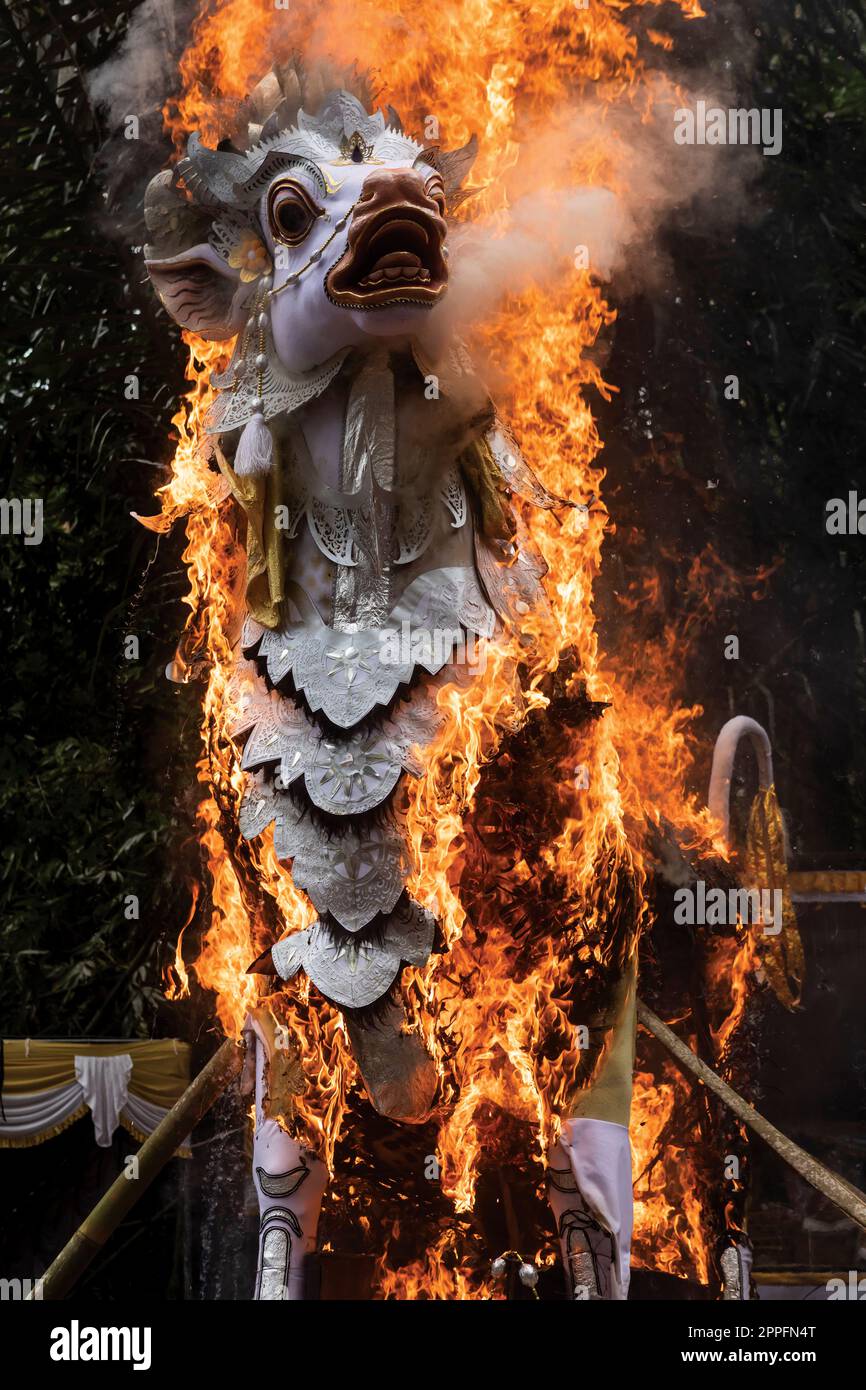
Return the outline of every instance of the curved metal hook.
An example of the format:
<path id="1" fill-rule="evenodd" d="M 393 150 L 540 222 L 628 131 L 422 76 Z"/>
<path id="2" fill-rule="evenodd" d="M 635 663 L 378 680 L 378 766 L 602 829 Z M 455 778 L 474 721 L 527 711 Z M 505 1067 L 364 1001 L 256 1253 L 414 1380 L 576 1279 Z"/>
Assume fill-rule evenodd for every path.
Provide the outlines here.
<path id="1" fill-rule="evenodd" d="M 725 723 L 718 735 L 714 750 L 709 789 L 708 802 L 709 809 L 713 816 L 721 822 L 726 843 L 730 843 L 730 789 L 737 749 L 742 738 L 749 737 L 757 760 L 759 783 L 762 790 L 768 789 L 773 783 L 773 766 L 770 740 L 766 731 L 759 723 L 747 716 L 736 716 Z"/>

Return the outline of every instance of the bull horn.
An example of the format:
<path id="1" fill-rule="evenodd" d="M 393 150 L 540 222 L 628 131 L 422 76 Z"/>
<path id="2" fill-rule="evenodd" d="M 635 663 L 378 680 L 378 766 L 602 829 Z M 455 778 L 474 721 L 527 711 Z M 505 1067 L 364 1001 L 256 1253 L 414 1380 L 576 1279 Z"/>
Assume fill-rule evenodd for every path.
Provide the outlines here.
<path id="1" fill-rule="evenodd" d="M 741 739 L 748 737 L 757 759 L 759 784 L 763 791 L 773 785 L 773 767 L 770 740 L 764 728 L 754 720 L 746 716 L 738 716 L 728 720 L 719 733 L 714 749 L 708 798 L 708 807 L 713 817 L 721 823 L 723 836 L 726 842 L 730 844 L 730 791 L 736 753 Z"/>
<path id="2" fill-rule="evenodd" d="M 272 69 L 259 82 L 250 94 L 247 104 L 251 114 L 251 118 L 260 124 L 264 124 L 269 116 L 274 112 L 283 99 L 283 92 L 277 73 Z"/>

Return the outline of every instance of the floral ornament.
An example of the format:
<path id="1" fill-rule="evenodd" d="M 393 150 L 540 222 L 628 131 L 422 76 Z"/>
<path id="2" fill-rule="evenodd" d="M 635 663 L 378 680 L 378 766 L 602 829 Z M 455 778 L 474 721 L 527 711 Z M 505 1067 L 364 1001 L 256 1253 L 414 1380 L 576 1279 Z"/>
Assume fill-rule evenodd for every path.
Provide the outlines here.
<path id="1" fill-rule="evenodd" d="M 265 245 L 254 232 L 248 231 L 243 234 L 239 241 L 231 250 L 228 263 L 231 267 L 239 270 L 241 282 L 250 282 L 271 271 L 271 262 Z"/>

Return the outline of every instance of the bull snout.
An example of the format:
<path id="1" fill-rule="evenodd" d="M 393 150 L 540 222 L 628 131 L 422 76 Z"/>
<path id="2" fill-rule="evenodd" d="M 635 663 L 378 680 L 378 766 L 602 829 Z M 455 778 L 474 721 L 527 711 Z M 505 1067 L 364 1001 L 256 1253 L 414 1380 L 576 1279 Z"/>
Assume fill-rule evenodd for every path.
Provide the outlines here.
<path id="1" fill-rule="evenodd" d="M 395 304 L 411 304 L 432 307 L 446 290 L 448 275 L 444 254 L 446 233 L 444 190 L 439 176 L 434 170 L 400 169 L 375 169 L 365 180 L 350 223 L 346 250 L 326 277 L 326 290 L 331 301 L 341 307 L 371 309 L 388 307 Z"/>

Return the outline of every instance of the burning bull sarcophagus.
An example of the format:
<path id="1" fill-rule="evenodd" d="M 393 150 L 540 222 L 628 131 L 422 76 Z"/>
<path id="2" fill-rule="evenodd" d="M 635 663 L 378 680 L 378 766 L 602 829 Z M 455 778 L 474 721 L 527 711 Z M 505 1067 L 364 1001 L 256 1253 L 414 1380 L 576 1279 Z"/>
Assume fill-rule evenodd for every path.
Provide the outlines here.
<path id="1" fill-rule="evenodd" d="M 332 1057 L 345 1048 L 378 1115 L 416 1127 L 436 1118 L 459 1209 L 468 1210 L 493 1110 L 513 1117 L 547 1186 L 571 1298 L 624 1299 L 628 1291 L 633 1198 L 629 1124 L 634 1054 L 638 939 L 648 919 L 648 877 L 619 788 L 616 735 L 602 698 L 591 696 L 584 666 L 595 650 L 590 626 L 575 646 L 568 613 L 589 607 L 584 574 L 552 573 L 532 533 L 532 517 L 595 555 L 606 520 L 593 495 L 555 496 L 527 465 L 465 349 L 449 306 L 464 227 L 453 216 L 470 196 L 475 140 L 456 150 L 422 146 L 388 113 L 339 88 L 307 108 L 293 67 L 272 71 L 252 94 L 231 137 L 210 149 L 193 133 L 178 164 L 153 178 L 146 196 L 146 268 L 167 312 L 201 344 L 229 344 L 210 376 L 203 465 L 232 542 L 209 715 L 235 749 L 222 800 L 241 832 L 234 858 L 280 909 L 256 921 L 248 959 L 231 958 L 247 997 L 244 1026 L 256 1107 L 253 1171 L 261 1218 L 257 1298 L 303 1298 L 336 1131 L 295 1125 L 293 1097 L 329 1079 L 299 1059 L 293 999 L 327 1017 Z M 338 1087 L 326 1105 L 331 1118 L 346 1102 Z M 531 1288 L 536 1270 L 524 1263 L 520 1278 Z M 181 652 L 174 673 L 192 665 Z"/>
<path id="2" fill-rule="evenodd" d="M 247 149 L 207 149 L 194 134 L 179 165 L 153 180 L 147 193 L 147 269 L 167 311 L 184 327 L 207 339 L 237 339 L 206 422 L 216 461 L 246 522 L 246 598 L 228 699 L 249 780 L 240 809 L 240 831 L 251 840 L 266 833 L 317 914 L 310 925 L 279 937 L 250 968 L 289 983 L 304 977 L 340 1011 L 368 1094 L 379 1113 L 407 1123 L 426 1121 L 436 1100 L 437 1072 L 420 1030 L 409 1027 L 399 985 L 404 966 L 420 969 L 447 946 L 440 921 L 408 886 L 415 863 L 408 829 L 413 790 L 445 717 L 449 692 L 485 682 L 485 645 L 506 632 L 513 690 L 519 692 L 518 657 L 532 667 L 532 631 L 549 620 L 543 582 L 545 565 L 525 534 L 514 498 L 547 510 L 563 505 L 531 473 L 440 311 L 449 286 L 449 213 L 466 198 L 475 142 L 455 151 L 424 148 L 404 133 L 394 112 L 372 114 L 346 90 L 332 92 L 315 112 L 293 109 L 273 74 L 255 96 L 274 101 Z M 551 1166 L 551 1196 L 570 1270 L 589 1296 L 624 1297 L 628 1286 L 630 1166 L 627 1128 L 634 1026 L 634 969 L 628 939 L 619 943 L 613 990 L 593 1030 L 597 1053 L 608 1034 L 616 1040 L 597 1080 L 565 1121 Z M 327 1169 L 266 1112 L 274 1034 L 254 1012 L 247 1031 L 255 1036 L 257 1124 L 253 1163 L 262 1219 L 258 1297 L 299 1297 L 304 1256 L 312 1248 Z M 514 700 L 503 714 L 520 719 Z"/>

